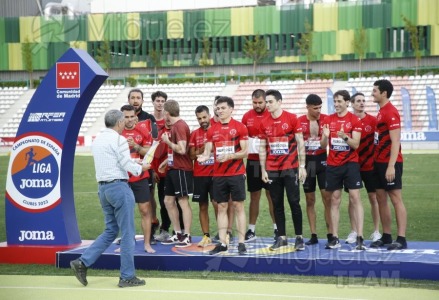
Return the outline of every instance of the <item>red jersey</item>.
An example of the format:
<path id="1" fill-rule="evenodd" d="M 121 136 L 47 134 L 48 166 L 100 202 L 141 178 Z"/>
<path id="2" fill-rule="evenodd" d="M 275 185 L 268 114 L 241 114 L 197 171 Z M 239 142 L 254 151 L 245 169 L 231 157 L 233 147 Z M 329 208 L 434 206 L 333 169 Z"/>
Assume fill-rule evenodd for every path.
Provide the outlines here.
<path id="1" fill-rule="evenodd" d="M 214 124 L 208 129 L 207 136 L 207 142 L 212 142 L 215 158 L 219 155 L 224 154 L 232 154 L 241 151 L 240 140 L 248 140 L 248 132 L 246 127 L 241 122 L 237 121 L 232 118 L 229 123 L 223 124 L 219 122 Z M 231 160 L 221 163 L 215 159 L 213 176 L 227 176 L 244 175 L 246 172 L 243 159 L 237 159 Z"/>
<path id="2" fill-rule="evenodd" d="M 200 164 L 196 159 L 194 162 L 194 177 L 209 176 L 213 176 L 213 171 L 214 159 L 213 152 L 208 160 Z M 192 132 L 190 138 L 189 147 L 193 147 L 196 149 L 198 149 L 205 145 L 207 138 L 207 131 L 200 127 Z"/>
<path id="3" fill-rule="evenodd" d="M 134 126 L 136 127 L 138 131 L 142 131 L 142 134 L 147 135 L 151 135 L 152 129 L 152 124 L 150 119 L 146 119 L 148 120 L 140 121 Z"/>
<path id="4" fill-rule="evenodd" d="M 159 176 L 159 177 L 164 178 L 166 175 L 166 169 L 164 174 L 158 171 L 158 168 L 162 162 L 166 159 L 167 159 L 168 151 L 168 145 L 161 140 L 162 135 L 167 133 L 169 137 L 170 135 L 170 129 L 163 127 L 158 133 L 158 141 L 160 141 L 154 153 L 154 157 L 152 161 L 151 165 L 154 170 Z"/>
<path id="5" fill-rule="evenodd" d="M 374 132 L 376 125 L 376 117 L 372 116 L 373 115 L 365 114 L 367 115 L 363 118 L 361 120 L 363 126 L 363 130 L 361 136 L 360 144 L 357 150 L 358 156 L 359 154 L 360 171 L 370 171 L 374 169 Z"/>
<path id="6" fill-rule="evenodd" d="M 121 135 L 126 138 L 131 137 L 135 142 L 137 144 L 143 147 L 150 147 L 152 144 L 152 138 L 149 132 L 145 130 L 145 120 L 136 124 L 134 128 L 129 130 L 124 128 Z M 129 173 L 129 182 L 135 182 L 149 177 L 149 172 L 144 172 L 142 171 L 141 175 L 136 177 Z M 130 146 L 130 154 L 132 159 L 144 159 L 141 155 Z"/>
<path id="7" fill-rule="evenodd" d="M 304 140 L 305 148 L 306 155 L 316 156 L 321 154 L 326 153 L 326 149 L 322 149 L 320 144 L 321 136 L 322 138 L 321 121 L 323 120 L 328 116 L 324 114 L 320 114 L 319 120 L 316 120 L 319 127 L 318 133 L 318 137 L 311 137 L 310 126 L 310 121 L 307 116 L 308 115 L 303 115 L 298 118 L 299 122 L 301 126 Z"/>
<path id="8" fill-rule="evenodd" d="M 193 171 L 193 164 L 188 154 L 188 149 L 190 137 L 190 130 L 186 122 L 181 119 L 180 118 L 177 122 L 172 125 L 170 132 L 171 135 L 170 140 L 172 143 L 176 144 L 180 141 L 185 141 L 186 145 L 185 154 L 180 154 L 175 152 L 168 146 L 168 167 L 171 169 L 175 169 L 187 171 Z"/>
<path id="9" fill-rule="evenodd" d="M 337 133 L 342 127 L 346 135 L 352 138 L 352 132 L 362 132 L 362 125 L 361 121 L 357 116 L 350 112 L 346 112 L 348 113 L 344 117 L 340 117 L 335 113 L 330 115 L 323 120 L 322 125 L 329 125 L 329 129 L 330 133 L 329 138 L 329 154 L 327 160 L 327 165 L 334 166 L 340 166 L 345 164 L 349 162 L 358 162 L 358 153 L 352 148 L 340 137 L 338 137 Z"/>
<path id="10" fill-rule="evenodd" d="M 248 130 L 249 137 L 250 137 L 254 138 L 258 136 L 259 132 L 259 127 L 261 120 L 265 117 L 270 115 L 270 113 L 265 109 L 262 113 L 258 113 L 253 109 L 251 109 L 243 115 L 242 122 L 247 128 Z M 259 160 L 259 156 L 258 154 L 250 153 L 252 154 L 248 154 L 248 160 Z"/>
<path id="11" fill-rule="evenodd" d="M 216 121 L 214 117 L 213 116 L 210 120 L 210 122 L 211 126 L 215 124 L 220 123 L 220 121 Z"/>
<path id="12" fill-rule="evenodd" d="M 377 115 L 377 120 L 375 132 L 375 136 L 374 140 L 375 146 L 374 158 L 376 162 L 385 163 L 389 162 L 390 158 L 391 143 L 389 131 L 401 128 L 400 117 L 399 113 L 392 103 L 388 102 L 387 104 L 381 107 Z M 401 145 L 400 145 L 398 154 L 396 162 L 403 162 L 403 157 L 401 151 Z"/>
<path id="13" fill-rule="evenodd" d="M 302 128 L 296 115 L 284 110 L 278 118 L 274 119 L 271 114 L 264 118 L 260 124 L 259 129 L 259 137 L 267 141 L 267 147 L 266 170 L 273 171 L 296 168 L 299 166 L 298 157 L 297 142 L 295 138 L 295 133 L 302 133 Z"/>
<path id="14" fill-rule="evenodd" d="M 156 124 L 158 132 L 161 131 L 164 127 L 165 129 L 165 120 L 164 118 L 160 120 L 156 120 Z"/>

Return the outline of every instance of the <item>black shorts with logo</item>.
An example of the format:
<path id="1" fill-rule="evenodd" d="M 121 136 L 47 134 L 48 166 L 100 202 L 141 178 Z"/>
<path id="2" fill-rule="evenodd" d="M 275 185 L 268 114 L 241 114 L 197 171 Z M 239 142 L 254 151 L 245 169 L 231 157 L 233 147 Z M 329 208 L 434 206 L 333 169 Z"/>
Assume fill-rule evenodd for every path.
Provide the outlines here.
<path id="1" fill-rule="evenodd" d="M 388 163 L 379 163 L 375 162 L 374 165 L 374 174 L 377 179 L 376 188 L 377 189 L 383 189 L 387 191 L 391 190 L 402 189 L 402 181 L 403 167 L 403 163 L 401 162 L 396 162 L 395 165 L 395 179 L 391 182 L 387 182 L 385 176 L 388 165 Z"/>
<path id="2" fill-rule="evenodd" d="M 178 198 L 191 195 L 193 194 L 193 171 L 188 171 L 173 169 L 169 169 L 166 175 L 165 182 L 165 196 L 174 196 Z"/>
<path id="3" fill-rule="evenodd" d="M 228 202 L 230 198 L 234 201 L 242 201 L 246 199 L 245 182 L 245 175 L 237 175 L 235 176 L 221 176 L 213 177 L 213 197 L 217 203 L 221 203 Z"/>
<path id="4" fill-rule="evenodd" d="M 213 180 L 212 176 L 194 176 L 193 179 L 194 186 L 193 193 L 192 201 L 195 202 L 201 203 L 205 203 L 209 201 L 209 196 L 210 194 L 210 199 L 213 200 Z"/>
<path id="5" fill-rule="evenodd" d="M 326 179 L 327 155 L 328 154 L 324 153 L 319 155 L 306 155 L 306 165 L 305 167 L 307 172 L 307 176 L 305 181 L 303 185 L 303 189 L 305 193 L 310 193 L 315 192 L 316 188 L 316 184 L 318 183 L 319 189 L 325 189 Z"/>
<path id="6" fill-rule="evenodd" d="M 360 172 L 360 167 L 359 163 L 353 162 L 349 162 L 341 166 L 327 166 L 326 173 L 326 190 L 331 192 L 337 190 L 342 189 L 344 186 L 348 189 L 359 189 L 363 187 Z"/>
<path id="7" fill-rule="evenodd" d="M 370 171 L 360 171 L 360 173 L 362 181 L 363 182 L 366 189 L 367 193 L 374 193 L 376 190 L 377 182 L 378 178 L 375 175 L 374 171 L 372 170 Z M 344 186 L 344 191 L 347 192 L 349 192 L 349 190 L 345 187 Z"/>

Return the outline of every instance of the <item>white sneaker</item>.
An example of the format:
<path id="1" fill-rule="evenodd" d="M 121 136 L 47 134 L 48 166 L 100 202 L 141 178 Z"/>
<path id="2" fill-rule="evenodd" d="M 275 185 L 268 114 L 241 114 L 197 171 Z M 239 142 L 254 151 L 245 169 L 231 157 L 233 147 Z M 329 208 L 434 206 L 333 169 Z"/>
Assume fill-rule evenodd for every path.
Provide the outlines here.
<path id="1" fill-rule="evenodd" d="M 162 242 L 170 238 L 170 234 L 166 231 L 162 229 L 158 235 L 154 235 L 154 239 L 157 241 Z"/>
<path id="2" fill-rule="evenodd" d="M 375 231 L 370 235 L 370 239 L 374 242 L 381 238 L 382 236 L 379 231 Z"/>
<path id="3" fill-rule="evenodd" d="M 200 247 L 205 247 L 211 244 L 212 242 L 211 238 L 205 235 L 203 235 L 203 237 L 201 241 L 199 242 L 197 246 Z"/>
<path id="4" fill-rule="evenodd" d="M 357 235 L 357 233 L 355 231 L 351 231 L 351 232 L 346 239 L 346 243 L 349 244 L 356 243 Z"/>

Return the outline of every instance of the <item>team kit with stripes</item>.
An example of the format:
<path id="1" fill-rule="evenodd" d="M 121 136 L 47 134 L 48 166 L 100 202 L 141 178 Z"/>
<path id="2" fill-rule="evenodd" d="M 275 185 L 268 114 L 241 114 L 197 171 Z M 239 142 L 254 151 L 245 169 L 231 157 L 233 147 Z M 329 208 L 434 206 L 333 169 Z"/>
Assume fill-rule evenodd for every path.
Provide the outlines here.
<path id="1" fill-rule="evenodd" d="M 364 183 L 369 197 L 398 197 L 402 188 L 402 161 L 401 146 L 395 147 L 394 132 L 400 132 L 401 124 L 399 113 L 389 100 L 391 91 L 381 86 L 383 81 L 385 87 L 392 84 L 386 80 L 380 80 L 374 86 L 378 91 L 374 101 L 380 105 L 380 110 L 376 118 L 364 111 L 364 95 L 360 93 L 350 96 L 347 91 L 339 91 L 334 94 L 334 113 L 327 115 L 321 113 L 322 101 L 318 95 L 310 94 L 306 100 L 307 114 L 300 116 L 282 109 L 282 96 L 278 90 L 255 91 L 252 96 L 253 107 L 238 121 L 233 118 L 234 101 L 228 97 L 219 97 L 214 103 L 214 118 L 208 107 L 201 104 L 194 112 L 200 127 L 190 132 L 188 124 L 174 112 L 170 115 L 164 104 L 163 119 L 157 119 L 158 135 L 153 138 L 151 125 L 140 120 L 133 130 L 124 131 L 123 136 L 133 138 L 144 147 L 149 148 L 155 140 L 159 145 L 152 156 L 151 167 L 158 176 L 142 175 L 141 179 L 149 178 L 151 194 L 154 199 L 154 189 L 158 189 L 160 204 L 161 226 L 154 213 L 153 226 L 151 233 L 151 245 L 158 243 L 183 248 L 191 246 L 192 213 L 179 207 L 180 199 L 192 197 L 192 201 L 200 205 L 199 219 L 203 236 L 197 247 L 216 246 L 208 253 L 213 255 L 227 252 L 234 239 L 232 232 L 234 225 L 238 241 L 238 252 L 241 256 L 247 252 L 246 245 L 256 240 L 256 221 L 249 221 L 247 230 L 246 216 L 242 214 L 247 197 L 245 180 L 251 197 L 249 206 L 255 205 L 253 193 L 266 189 L 273 223 L 274 244 L 268 247 L 268 251 L 282 251 L 290 247 L 287 238 L 284 198 L 285 193 L 291 212 L 294 230 L 294 251 L 301 251 L 319 242 L 315 226 L 316 221 L 315 212 L 306 210 L 310 224 L 311 238 L 305 242 L 302 233 L 302 211 L 300 203 L 300 187 L 302 183 L 308 205 L 309 197 L 315 202 L 315 192 L 318 185 L 324 203 L 327 238 L 326 249 L 335 249 L 341 247 L 338 235 L 339 203 L 343 190 L 349 193 L 351 230 L 345 243 L 356 244 L 355 250 L 367 250 L 363 232 L 364 213 L 359 193 Z M 383 218 L 378 211 L 372 215 L 375 227 L 368 248 L 406 249 L 405 228 L 398 228 L 398 238 L 392 241 L 388 217 L 382 225 L 383 235 L 378 231 Z M 176 218 L 172 218 L 172 225 L 165 221 L 170 200 L 178 207 Z M 215 208 L 216 230 L 209 228 L 209 203 Z M 132 158 L 142 161 L 143 157 L 135 148 L 130 147 Z M 250 220 L 254 219 L 250 207 L 249 214 Z M 245 166 L 253 162 L 253 167 Z"/>

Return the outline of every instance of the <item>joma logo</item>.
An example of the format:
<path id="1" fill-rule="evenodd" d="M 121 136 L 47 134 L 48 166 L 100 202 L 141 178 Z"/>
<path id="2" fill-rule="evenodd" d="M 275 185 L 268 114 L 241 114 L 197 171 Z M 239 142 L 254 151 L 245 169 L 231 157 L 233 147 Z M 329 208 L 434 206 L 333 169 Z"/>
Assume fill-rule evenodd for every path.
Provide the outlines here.
<path id="1" fill-rule="evenodd" d="M 27 231 L 22 230 L 20 233 L 19 241 L 32 240 L 54 240 L 55 238 L 53 232 L 54 231 Z"/>

